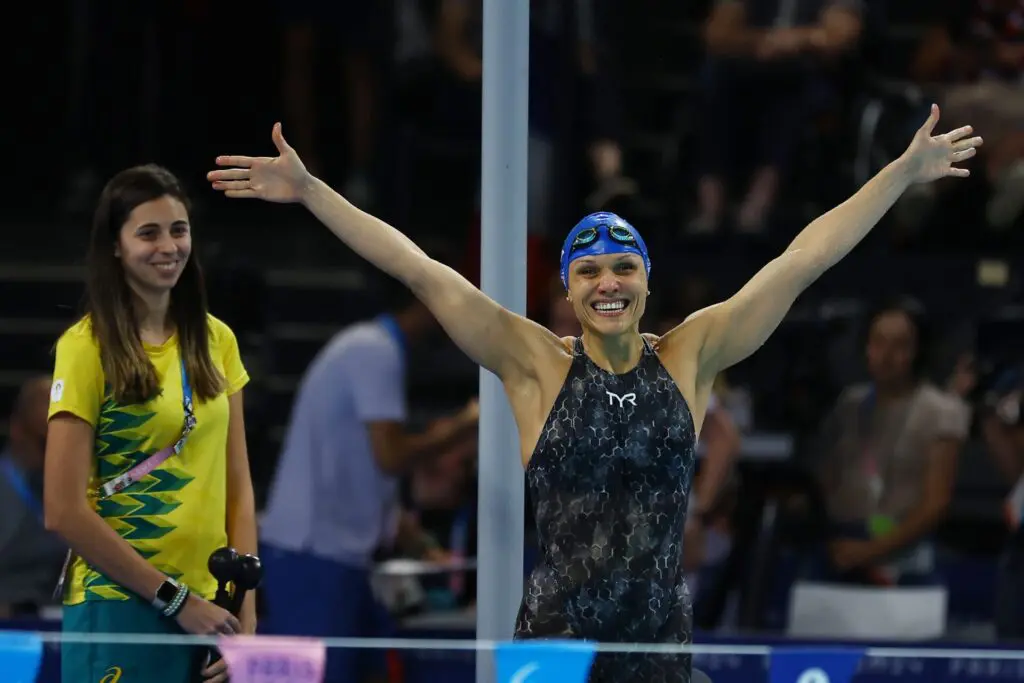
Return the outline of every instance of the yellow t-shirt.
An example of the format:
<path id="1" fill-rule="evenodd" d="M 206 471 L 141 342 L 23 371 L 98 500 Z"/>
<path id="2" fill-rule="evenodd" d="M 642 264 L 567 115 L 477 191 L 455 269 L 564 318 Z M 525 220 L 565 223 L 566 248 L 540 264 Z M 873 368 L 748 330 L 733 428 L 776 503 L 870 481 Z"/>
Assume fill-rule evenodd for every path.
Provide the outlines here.
<path id="1" fill-rule="evenodd" d="M 144 404 L 119 405 L 113 398 L 102 371 L 99 347 L 86 318 L 64 332 L 57 344 L 49 416 L 69 412 L 95 427 L 94 460 L 88 493 L 94 509 L 121 537 L 158 569 L 190 586 L 196 592 L 211 600 L 217 585 L 207 568 L 208 555 L 227 544 L 226 515 L 228 396 L 240 390 L 250 379 L 241 361 L 236 338 L 228 325 L 209 315 L 210 351 L 213 363 L 226 379 L 227 391 L 210 401 L 201 402 L 193 389 L 193 404 L 196 423 L 180 453 L 169 458 L 150 474 L 111 497 L 100 500 L 96 494 L 99 486 L 179 440 L 184 424 L 181 372 L 177 335 L 160 346 L 143 345 L 160 379 L 162 393 Z M 65 604 L 72 605 L 95 600 L 127 600 L 130 593 L 91 567 L 78 556 L 71 567 Z"/>

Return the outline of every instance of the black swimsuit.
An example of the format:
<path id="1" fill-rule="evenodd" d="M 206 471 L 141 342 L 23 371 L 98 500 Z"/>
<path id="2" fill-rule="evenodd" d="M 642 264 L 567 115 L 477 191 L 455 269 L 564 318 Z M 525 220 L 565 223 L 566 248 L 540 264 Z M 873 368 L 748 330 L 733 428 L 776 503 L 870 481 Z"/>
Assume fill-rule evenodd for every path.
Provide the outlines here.
<path id="1" fill-rule="evenodd" d="M 541 558 L 526 584 L 516 624 L 516 638 L 577 638 L 604 642 L 689 643 L 692 638 L 692 607 L 682 568 L 682 538 L 695 460 L 695 428 L 687 402 L 645 338 L 641 362 L 628 373 L 617 375 L 601 369 L 585 355 L 581 338 L 575 340 L 572 366 L 547 420 L 527 469 L 527 480 L 535 510 Z M 591 672 L 591 683 L 690 683 L 690 656 L 666 655 L 598 655 Z"/>

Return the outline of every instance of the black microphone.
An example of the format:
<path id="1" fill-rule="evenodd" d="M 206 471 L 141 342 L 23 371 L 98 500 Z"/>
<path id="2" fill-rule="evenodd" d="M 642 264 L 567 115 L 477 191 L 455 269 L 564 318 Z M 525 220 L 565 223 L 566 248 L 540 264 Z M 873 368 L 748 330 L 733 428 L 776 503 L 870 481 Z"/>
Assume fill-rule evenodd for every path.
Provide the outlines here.
<path id="1" fill-rule="evenodd" d="M 228 590 L 228 583 L 233 582 L 238 571 L 239 565 L 239 556 L 233 548 L 226 547 L 215 550 L 208 559 L 208 569 L 218 583 L 216 594 L 213 602 L 219 606 L 230 611 L 231 595 Z"/>
<path id="2" fill-rule="evenodd" d="M 260 559 L 251 553 L 237 557 L 236 569 L 232 580 L 234 589 L 228 609 L 237 616 L 240 612 L 246 593 L 258 587 L 262 579 L 262 567 Z"/>

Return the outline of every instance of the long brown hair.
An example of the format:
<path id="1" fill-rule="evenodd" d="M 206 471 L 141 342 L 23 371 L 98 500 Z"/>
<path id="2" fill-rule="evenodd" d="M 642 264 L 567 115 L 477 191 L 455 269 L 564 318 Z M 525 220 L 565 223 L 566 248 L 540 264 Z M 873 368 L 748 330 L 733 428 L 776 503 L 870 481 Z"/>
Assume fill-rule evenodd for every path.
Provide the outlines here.
<path id="1" fill-rule="evenodd" d="M 151 164 L 125 169 L 110 179 L 100 196 L 93 219 L 87 261 L 85 314 L 90 320 L 93 334 L 99 345 L 102 366 L 111 394 L 121 404 L 142 403 L 160 394 L 160 383 L 155 370 L 143 347 L 132 302 L 132 296 L 121 261 L 114 252 L 122 228 L 132 211 L 141 204 L 167 196 L 177 199 L 190 211 L 190 203 L 178 179 L 167 169 Z M 194 394 L 199 399 L 208 400 L 218 395 L 225 387 L 225 379 L 214 365 L 210 353 L 206 295 L 202 273 L 194 247 L 171 294 L 169 313 L 177 332 L 179 347 Z"/>

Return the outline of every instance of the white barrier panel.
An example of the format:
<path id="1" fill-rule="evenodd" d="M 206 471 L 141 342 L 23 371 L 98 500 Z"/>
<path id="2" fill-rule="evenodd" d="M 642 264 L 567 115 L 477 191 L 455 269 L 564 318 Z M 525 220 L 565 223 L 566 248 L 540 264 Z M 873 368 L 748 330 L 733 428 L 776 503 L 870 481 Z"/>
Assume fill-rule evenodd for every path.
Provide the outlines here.
<path id="1" fill-rule="evenodd" d="M 790 597 L 788 635 L 792 637 L 824 639 L 918 641 L 942 637 L 945 629 L 948 597 L 945 587 L 866 587 L 807 582 L 798 582 L 793 588 Z"/>

